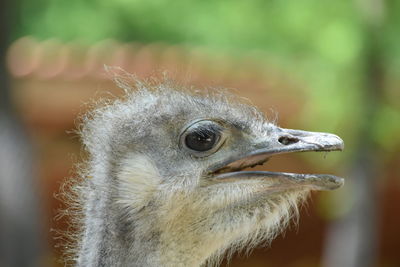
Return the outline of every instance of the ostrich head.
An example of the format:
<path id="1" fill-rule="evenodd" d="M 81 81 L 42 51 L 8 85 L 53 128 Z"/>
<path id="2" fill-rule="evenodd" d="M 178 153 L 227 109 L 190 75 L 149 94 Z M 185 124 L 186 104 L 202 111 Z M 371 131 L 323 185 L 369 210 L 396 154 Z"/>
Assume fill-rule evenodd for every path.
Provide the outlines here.
<path id="1" fill-rule="evenodd" d="M 81 133 L 90 156 L 86 181 L 81 194 L 84 204 L 84 215 L 83 228 L 77 261 L 79 266 L 196 266 L 215 260 L 228 249 L 236 249 L 248 245 L 252 246 L 262 241 L 269 241 L 285 226 L 297 204 L 311 190 L 329 190 L 337 188 L 343 184 L 343 179 L 330 175 L 298 174 L 246 170 L 246 168 L 265 163 L 273 155 L 298 151 L 323 151 L 342 150 L 343 141 L 337 135 L 284 129 L 267 120 L 257 109 L 236 98 L 219 92 L 200 93 L 177 90 L 172 84 L 150 85 L 137 82 L 135 90 L 129 90 L 125 98 L 95 110 L 86 117 Z M 117 79 L 120 86 L 128 89 L 128 85 L 123 79 Z"/>

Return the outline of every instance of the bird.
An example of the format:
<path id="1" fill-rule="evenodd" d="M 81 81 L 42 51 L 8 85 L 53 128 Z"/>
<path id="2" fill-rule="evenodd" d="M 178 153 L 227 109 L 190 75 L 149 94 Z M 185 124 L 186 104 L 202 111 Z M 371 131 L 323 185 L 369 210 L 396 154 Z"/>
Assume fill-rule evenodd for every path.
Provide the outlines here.
<path id="1" fill-rule="evenodd" d="M 329 174 L 301 174 L 250 170 L 254 166 L 264 164 L 271 156 L 299 151 L 327 151 L 342 150 L 344 146 L 343 140 L 335 134 L 282 128 L 247 101 L 224 90 L 197 90 L 166 80 L 159 82 L 137 79 L 132 73 L 114 74 L 115 83 L 126 92 L 123 97 L 98 106 L 84 115 L 79 130 L 88 158 L 80 170 L 81 180 L 73 187 L 78 197 L 71 197 L 80 206 L 79 231 L 76 235 L 75 253 L 71 256 L 75 266 L 81 267 L 118 266 L 214 266 L 219 264 L 225 255 L 240 249 L 252 248 L 261 243 L 269 242 L 279 234 L 298 213 L 298 207 L 312 190 L 333 190 L 343 185 L 345 179 Z"/>

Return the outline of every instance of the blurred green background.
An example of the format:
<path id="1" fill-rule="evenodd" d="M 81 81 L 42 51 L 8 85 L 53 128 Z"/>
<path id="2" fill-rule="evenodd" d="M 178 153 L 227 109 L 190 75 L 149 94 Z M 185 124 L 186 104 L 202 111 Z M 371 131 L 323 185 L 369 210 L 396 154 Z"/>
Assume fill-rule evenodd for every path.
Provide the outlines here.
<path id="1" fill-rule="evenodd" d="M 400 222 L 400 215 L 393 213 L 400 198 L 395 196 L 400 192 L 400 137 L 400 0 L 338 0 L 334 1 L 316 0 L 205 0 L 201 1 L 189 0 L 85 0 L 21 0 L 9 2 L 9 39 L 11 44 L 23 37 L 30 36 L 38 42 L 54 39 L 61 43 L 79 43 L 89 47 L 108 39 L 123 43 L 134 42 L 142 45 L 159 44 L 182 47 L 187 50 L 200 48 L 212 57 L 238 62 L 247 57 L 257 61 L 257 71 L 268 76 L 279 74 L 278 79 L 290 81 L 292 88 L 280 88 L 278 84 L 273 90 L 289 95 L 288 99 L 299 98 L 302 102 L 300 112 L 284 116 L 286 127 L 337 133 L 344 139 L 346 144 L 346 153 L 329 155 L 329 161 L 320 156 L 300 155 L 303 160 L 321 170 L 333 170 L 349 177 L 344 190 L 319 196 L 315 205 L 321 218 L 329 222 L 325 227 L 324 247 L 318 253 L 324 255 L 315 262 L 277 263 L 273 266 L 399 266 L 400 260 L 394 251 L 399 248 L 400 231 L 381 233 L 382 226 L 393 229 L 395 223 Z M 246 260 L 238 261 L 233 266 L 264 266 L 254 260 L 254 265 L 246 265 Z M 278 113 L 292 104 L 274 107 Z M 382 244 L 391 251 L 388 255 L 382 252 Z M 229 67 L 239 70 L 244 66 L 237 64 Z M 285 243 L 284 239 L 280 249 L 284 255 Z M 394 188 L 389 198 L 388 188 Z"/>
<path id="2" fill-rule="evenodd" d="M 395 0 L 385 1 L 356 1 L 340 0 L 336 1 L 304 0 L 293 1 L 237 0 L 199 1 L 177 0 L 172 1 L 162 0 L 141 1 L 135 0 L 72 0 L 68 1 L 56 0 L 21 0 L 16 10 L 16 20 L 11 35 L 13 39 L 28 35 L 41 39 L 56 38 L 66 41 L 78 40 L 87 43 L 93 43 L 105 39 L 113 39 L 121 41 L 135 41 L 143 43 L 163 42 L 169 44 L 184 44 L 190 46 L 201 46 L 226 53 L 233 57 L 245 53 L 259 53 L 265 62 L 285 71 L 290 79 L 299 80 L 304 86 L 304 91 L 311 104 L 300 119 L 311 127 L 316 122 L 328 131 L 337 130 L 342 121 L 347 121 L 346 140 L 353 140 L 357 127 L 365 118 L 364 88 L 369 82 L 371 74 L 367 69 L 372 52 L 379 65 L 376 75 L 383 75 L 380 91 L 379 110 L 367 120 L 374 139 L 385 150 L 390 151 L 399 146 L 400 118 L 399 104 L 400 50 L 400 2 Z M 315 111 L 321 106 L 325 109 L 324 120 Z"/>

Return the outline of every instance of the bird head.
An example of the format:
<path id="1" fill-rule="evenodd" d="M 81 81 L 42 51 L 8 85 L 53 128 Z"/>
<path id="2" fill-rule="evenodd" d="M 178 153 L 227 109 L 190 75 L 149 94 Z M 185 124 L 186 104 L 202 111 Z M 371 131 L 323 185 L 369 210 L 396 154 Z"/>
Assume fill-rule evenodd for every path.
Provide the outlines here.
<path id="1" fill-rule="evenodd" d="M 215 258 L 228 248 L 237 248 L 245 244 L 253 244 L 273 238 L 291 218 L 291 211 L 296 211 L 296 205 L 310 190 L 332 190 L 344 184 L 342 179 L 332 175 L 284 173 L 248 170 L 248 168 L 263 164 L 273 155 L 302 151 L 330 151 L 343 149 L 343 142 L 338 136 L 331 134 L 285 129 L 266 119 L 262 113 L 241 99 L 220 91 L 193 92 L 177 89 L 172 84 L 152 85 L 138 83 L 135 90 L 129 90 L 125 98 L 95 110 L 85 120 L 82 135 L 91 157 L 92 172 L 104 172 L 105 181 L 93 181 L 94 186 L 108 192 L 114 201 L 113 208 L 116 212 L 115 219 L 121 224 L 116 233 L 126 242 L 142 244 L 148 242 L 162 250 L 166 262 L 179 257 L 188 257 L 196 263 Z M 176 254 L 184 250 L 186 256 Z M 112 188 L 106 180 L 114 183 Z"/>

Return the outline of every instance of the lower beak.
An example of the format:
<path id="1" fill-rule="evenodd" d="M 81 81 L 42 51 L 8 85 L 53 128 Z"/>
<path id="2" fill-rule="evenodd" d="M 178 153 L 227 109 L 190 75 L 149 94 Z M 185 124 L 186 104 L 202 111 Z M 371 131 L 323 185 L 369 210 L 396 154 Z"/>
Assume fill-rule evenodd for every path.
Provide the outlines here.
<path id="1" fill-rule="evenodd" d="M 307 174 L 285 173 L 278 172 L 256 171 L 243 171 L 239 172 L 225 173 L 218 176 L 217 177 L 219 181 L 228 181 L 248 179 L 250 178 L 257 179 L 268 179 L 268 189 L 274 189 L 279 190 L 286 189 L 307 188 L 313 190 L 332 190 L 336 189 L 340 187 L 344 184 L 344 179 L 333 175 L 323 174 Z"/>
<path id="2" fill-rule="evenodd" d="M 343 185 L 344 179 L 332 175 L 322 174 L 302 174 L 258 171 L 240 171 L 245 168 L 263 164 L 273 155 L 302 151 L 327 151 L 344 150 L 344 145 L 343 140 L 336 135 L 328 133 L 312 132 L 279 128 L 274 126 L 268 134 L 268 138 L 255 142 L 254 149 L 241 155 L 235 156 L 221 163 L 216 169 L 214 178 L 220 181 L 227 181 L 249 179 L 266 179 L 272 188 L 283 188 L 306 187 L 316 190 L 333 190 Z"/>

